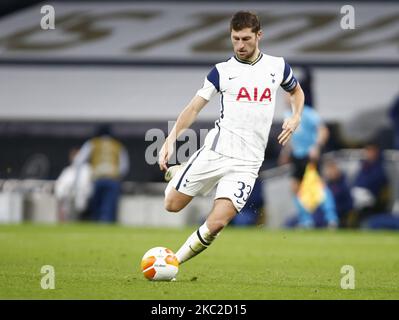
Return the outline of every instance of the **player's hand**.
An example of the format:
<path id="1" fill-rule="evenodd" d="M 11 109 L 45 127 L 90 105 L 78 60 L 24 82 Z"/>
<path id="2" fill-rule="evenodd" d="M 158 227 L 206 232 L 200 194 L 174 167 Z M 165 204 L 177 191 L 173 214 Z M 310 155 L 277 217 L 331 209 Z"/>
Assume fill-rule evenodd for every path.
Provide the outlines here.
<path id="1" fill-rule="evenodd" d="M 173 143 L 169 143 L 167 138 L 160 151 L 158 160 L 159 166 L 161 171 L 165 171 L 168 169 L 167 164 L 170 158 L 173 153 L 174 149 L 173 147 Z"/>
<path id="2" fill-rule="evenodd" d="M 299 125 L 300 123 L 300 118 L 298 117 L 293 116 L 285 120 L 282 126 L 282 131 L 278 137 L 278 141 L 280 144 L 284 146 L 289 140 L 293 133 Z"/>

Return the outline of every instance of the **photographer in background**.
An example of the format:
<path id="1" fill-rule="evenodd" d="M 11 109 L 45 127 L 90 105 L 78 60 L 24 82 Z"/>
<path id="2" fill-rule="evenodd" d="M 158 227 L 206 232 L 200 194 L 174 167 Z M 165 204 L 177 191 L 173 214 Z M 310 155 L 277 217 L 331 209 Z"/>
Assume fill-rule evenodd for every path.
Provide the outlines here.
<path id="1" fill-rule="evenodd" d="M 91 164 L 94 186 L 93 196 L 91 202 L 90 209 L 93 220 L 104 222 L 116 222 L 117 209 L 121 186 L 121 180 L 129 172 L 129 157 L 125 148 L 122 143 L 112 136 L 110 128 L 107 124 L 100 127 L 97 136 L 84 143 L 74 161 L 74 166 L 79 167 L 87 162 Z"/>

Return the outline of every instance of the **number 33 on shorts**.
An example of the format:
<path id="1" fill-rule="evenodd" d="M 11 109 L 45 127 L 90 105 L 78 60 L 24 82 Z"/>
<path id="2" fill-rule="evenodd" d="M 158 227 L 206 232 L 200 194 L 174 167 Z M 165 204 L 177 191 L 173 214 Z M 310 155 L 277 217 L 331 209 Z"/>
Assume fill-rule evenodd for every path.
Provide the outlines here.
<path id="1" fill-rule="evenodd" d="M 253 182 L 252 184 L 248 184 L 242 181 L 237 181 L 237 186 L 236 191 L 234 194 L 235 198 L 235 202 L 240 205 L 245 205 L 246 202 L 251 194 Z"/>

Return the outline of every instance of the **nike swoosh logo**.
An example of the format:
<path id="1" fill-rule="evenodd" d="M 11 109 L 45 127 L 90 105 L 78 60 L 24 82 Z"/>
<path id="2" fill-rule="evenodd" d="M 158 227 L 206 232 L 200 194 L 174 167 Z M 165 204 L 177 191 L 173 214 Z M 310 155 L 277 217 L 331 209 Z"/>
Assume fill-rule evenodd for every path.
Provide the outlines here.
<path id="1" fill-rule="evenodd" d="M 275 72 L 274 74 L 270 73 L 270 74 L 273 78 L 275 76 Z"/>
<path id="2" fill-rule="evenodd" d="M 237 78 L 237 76 L 233 77 L 229 77 L 229 81 L 230 80 Z"/>

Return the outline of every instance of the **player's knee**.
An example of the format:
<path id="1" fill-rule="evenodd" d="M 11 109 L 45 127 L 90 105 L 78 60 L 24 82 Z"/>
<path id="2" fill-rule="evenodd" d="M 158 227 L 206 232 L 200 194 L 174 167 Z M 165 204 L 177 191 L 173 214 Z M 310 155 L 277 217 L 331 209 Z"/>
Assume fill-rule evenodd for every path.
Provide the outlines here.
<path id="1" fill-rule="evenodd" d="M 181 207 L 179 203 L 173 199 L 166 197 L 164 202 L 164 206 L 167 211 L 170 212 L 179 212 L 181 209 Z"/>

